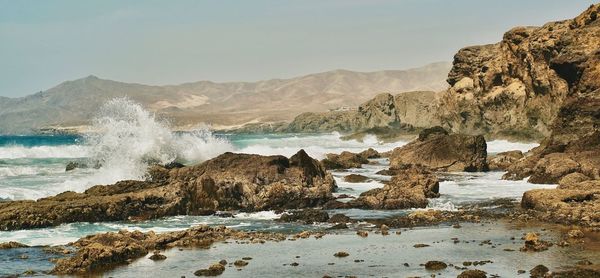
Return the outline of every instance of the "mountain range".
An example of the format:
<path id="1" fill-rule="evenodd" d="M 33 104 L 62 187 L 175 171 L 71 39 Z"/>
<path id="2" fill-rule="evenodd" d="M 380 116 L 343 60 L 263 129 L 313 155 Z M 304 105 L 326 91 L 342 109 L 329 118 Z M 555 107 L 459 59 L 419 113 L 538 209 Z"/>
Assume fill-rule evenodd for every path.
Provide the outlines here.
<path id="1" fill-rule="evenodd" d="M 421 90 L 438 91 L 447 88 L 446 77 L 452 65 L 448 62 L 439 62 L 417 68 L 405 70 L 390 70 L 370 72 L 357 72 L 345 70 L 337 70 L 313 74 L 287 79 L 276 79 L 254 82 L 233 82 L 219 83 L 208 81 L 202 81 L 177 85 L 155 86 L 114 81 L 91 76 L 71 81 L 64 82 L 52 88 L 29 96 L 18 98 L 0 97 L 0 134 L 34 132 L 41 129 L 50 128 L 85 127 L 96 114 L 99 107 L 108 100 L 118 97 L 128 97 L 161 117 L 167 118 L 177 129 L 187 129 L 202 124 L 208 124 L 217 129 L 235 127 L 250 123 L 290 121 L 297 115 L 304 112 L 320 112 L 356 106 L 383 92 L 397 92 Z"/>

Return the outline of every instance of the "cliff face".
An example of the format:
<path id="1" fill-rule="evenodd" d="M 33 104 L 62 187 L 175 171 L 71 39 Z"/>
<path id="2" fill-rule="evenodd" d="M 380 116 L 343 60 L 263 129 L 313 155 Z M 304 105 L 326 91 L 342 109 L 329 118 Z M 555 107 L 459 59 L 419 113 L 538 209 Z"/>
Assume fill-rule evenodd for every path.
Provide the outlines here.
<path id="1" fill-rule="evenodd" d="M 440 98 L 439 118 L 443 125 L 456 132 L 511 136 L 545 137 L 551 134 L 557 135 L 557 125 L 552 125 L 558 114 L 557 123 L 564 121 L 565 111 L 560 107 L 577 106 L 572 97 L 583 93 L 597 95 L 592 92 L 598 83 L 598 61 L 600 38 L 597 16 L 599 5 L 594 5 L 575 19 L 548 23 L 541 27 L 517 27 L 507 32 L 500 43 L 488 45 L 468 47 L 460 50 L 455 56 L 452 68 L 447 80 L 451 86 Z"/>

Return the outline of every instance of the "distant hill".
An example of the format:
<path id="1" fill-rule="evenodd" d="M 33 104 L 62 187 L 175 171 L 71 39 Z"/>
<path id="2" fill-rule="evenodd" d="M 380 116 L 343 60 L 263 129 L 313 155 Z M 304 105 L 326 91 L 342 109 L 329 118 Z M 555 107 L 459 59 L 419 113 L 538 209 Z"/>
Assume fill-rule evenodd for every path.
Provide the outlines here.
<path id="1" fill-rule="evenodd" d="M 18 133 L 29 132 L 48 127 L 60 127 L 85 126 L 104 102 L 112 98 L 126 96 L 160 115 L 169 119 L 178 128 L 184 128 L 203 123 L 212 124 L 215 128 L 237 126 L 248 123 L 290 121 L 297 115 L 303 112 L 321 112 L 344 107 L 354 107 L 382 92 L 397 92 L 418 90 L 437 91 L 445 89 L 448 85 L 445 80 L 451 67 L 451 63 L 441 62 L 414 69 L 370 72 L 356 72 L 344 70 L 336 70 L 288 79 L 277 79 L 254 82 L 236 82 L 218 83 L 206 81 L 164 86 L 153 86 L 107 80 L 92 76 L 62 83 L 55 87 L 32 95 L 20 98 L 0 98 L 0 133 Z"/>

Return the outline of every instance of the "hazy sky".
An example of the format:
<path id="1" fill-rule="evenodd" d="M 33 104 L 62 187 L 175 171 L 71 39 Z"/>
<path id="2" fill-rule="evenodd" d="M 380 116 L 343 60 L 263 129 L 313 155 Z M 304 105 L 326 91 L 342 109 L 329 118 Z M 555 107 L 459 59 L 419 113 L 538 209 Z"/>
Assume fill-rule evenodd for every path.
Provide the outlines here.
<path id="1" fill-rule="evenodd" d="M 68 1 L 0 0 L 0 96 L 23 96 L 52 87 L 63 81 L 77 79 L 91 74 L 108 79 L 149 84 L 172 84 L 202 80 L 223 81 L 250 81 L 275 78 L 283 78 L 340 68 L 361 71 L 410 68 L 437 61 L 451 61 L 454 53 L 463 46 L 497 42 L 506 30 L 518 25 L 539 25 L 549 21 L 574 17 L 595 1 L 581 0 L 517 0 L 511 1 L 453 0 L 331 0 L 297 1 L 287 0 L 191 1 L 86 1 L 76 0 Z"/>

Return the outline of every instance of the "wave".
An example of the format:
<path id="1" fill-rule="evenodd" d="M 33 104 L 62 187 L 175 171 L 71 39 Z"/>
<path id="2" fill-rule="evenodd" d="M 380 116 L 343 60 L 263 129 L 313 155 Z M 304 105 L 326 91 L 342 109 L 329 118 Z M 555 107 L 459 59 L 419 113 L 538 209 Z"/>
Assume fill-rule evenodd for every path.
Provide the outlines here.
<path id="1" fill-rule="evenodd" d="M 514 150 L 519 150 L 523 152 L 526 152 L 540 145 L 537 143 L 530 143 L 516 142 L 512 142 L 505 140 L 495 140 L 487 142 L 487 153 L 496 153 Z"/>
<path id="2" fill-rule="evenodd" d="M 0 147 L 0 159 L 10 159 L 33 158 L 78 158 L 87 157 L 89 154 L 89 147 L 81 145 L 70 145 L 48 146 L 40 146 L 28 147 L 20 145 L 10 145 L 6 146 Z"/>

